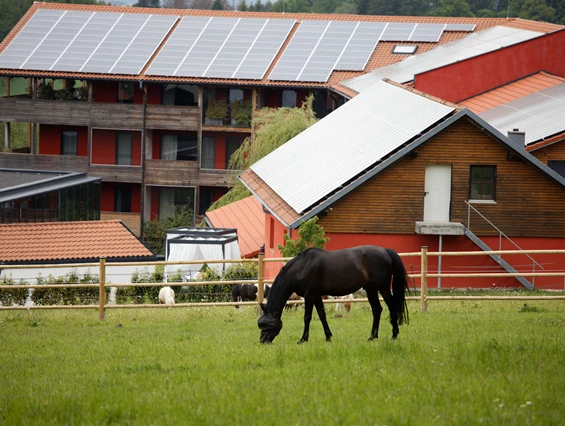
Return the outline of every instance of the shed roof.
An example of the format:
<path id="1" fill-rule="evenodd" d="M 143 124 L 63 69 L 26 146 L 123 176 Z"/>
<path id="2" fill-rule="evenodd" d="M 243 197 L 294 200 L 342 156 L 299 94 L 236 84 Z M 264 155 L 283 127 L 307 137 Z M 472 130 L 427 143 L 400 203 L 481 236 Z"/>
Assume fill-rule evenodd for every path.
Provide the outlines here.
<path id="1" fill-rule="evenodd" d="M 0 262 L 7 263 L 25 263 L 43 261 L 80 261 L 103 258 L 110 259 L 149 258 L 155 255 L 119 220 L 109 220 L 105 221 L 88 221 L 32 223 L 0 224 Z"/>
<path id="2" fill-rule="evenodd" d="M 157 9 L 91 5 L 81 5 L 35 2 L 0 45 L 0 54 L 24 27 L 38 9 L 90 12 L 110 12 L 128 14 L 174 15 L 178 17 L 195 16 L 241 18 L 291 19 L 298 21 L 290 35 L 302 20 L 312 20 L 378 22 L 435 23 L 458 24 L 475 24 L 475 32 L 498 25 L 516 28 L 526 28 L 531 31 L 548 32 L 561 27 L 556 25 L 516 19 L 494 18 L 426 17 L 402 16 L 389 16 L 322 14 L 278 13 L 196 10 Z M 179 77 L 151 76 L 145 73 L 156 56 L 152 55 L 149 61 L 137 75 L 98 73 L 87 73 L 64 71 L 43 71 L 19 69 L 0 69 L 0 75 L 38 76 L 56 78 L 135 80 L 170 82 L 225 84 L 236 85 L 240 84 L 249 85 L 312 87 L 331 87 L 347 95 L 351 93 L 348 89 L 339 86 L 339 82 L 358 76 L 368 71 L 400 60 L 404 55 L 393 54 L 392 49 L 399 42 L 379 42 L 363 71 L 334 71 L 326 83 L 295 81 L 290 82 L 270 81 L 267 77 L 289 42 L 289 37 L 273 61 L 264 78 L 260 80 L 246 80 L 211 78 Z M 467 37 L 469 33 L 455 31 L 453 32 L 444 32 L 438 44 L 447 43 L 451 41 Z M 418 52 L 423 52 L 437 47 L 437 43 L 419 42 L 418 47 Z M 158 45 L 156 52 L 159 53 L 175 25 Z"/>
<path id="3" fill-rule="evenodd" d="M 216 228 L 236 228 L 239 239 L 239 246 L 242 258 L 247 258 L 254 257 L 259 253 L 260 249 L 265 243 L 265 217 L 260 203 L 255 197 L 251 196 L 209 212 L 205 213 L 206 222 L 210 225 Z"/>

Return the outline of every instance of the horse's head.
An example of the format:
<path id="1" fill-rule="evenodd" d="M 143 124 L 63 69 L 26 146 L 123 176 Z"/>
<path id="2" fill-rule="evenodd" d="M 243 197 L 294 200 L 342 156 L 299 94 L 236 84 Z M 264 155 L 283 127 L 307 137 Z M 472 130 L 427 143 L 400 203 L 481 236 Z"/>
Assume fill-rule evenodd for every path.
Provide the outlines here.
<path id="1" fill-rule="evenodd" d="M 260 343 L 271 343 L 274 339 L 280 332 L 282 328 L 282 322 L 279 317 L 278 319 L 273 316 L 272 312 L 269 312 L 265 304 L 261 304 L 261 306 L 263 313 L 258 320 L 258 326 L 261 330 Z"/>

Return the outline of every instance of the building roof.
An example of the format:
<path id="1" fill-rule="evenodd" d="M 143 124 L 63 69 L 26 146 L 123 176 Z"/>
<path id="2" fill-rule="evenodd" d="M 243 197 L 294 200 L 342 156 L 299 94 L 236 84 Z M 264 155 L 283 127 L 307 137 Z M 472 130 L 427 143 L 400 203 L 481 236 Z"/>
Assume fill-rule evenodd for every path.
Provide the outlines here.
<path id="1" fill-rule="evenodd" d="M 121 74 L 98 72 L 85 72 L 23 69 L 25 66 L 0 69 L 0 74 L 9 75 L 19 75 L 29 77 L 38 76 L 55 78 L 100 79 L 159 81 L 164 82 L 175 82 L 241 85 L 251 85 L 313 87 L 331 87 L 348 95 L 352 94 L 351 90 L 339 86 L 339 82 L 358 76 L 370 70 L 396 62 L 407 56 L 392 54 L 392 47 L 402 43 L 387 41 L 379 42 L 363 71 L 348 71 L 334 70 L 327 81 L 322 83 L 301 81 L 272 81 L 267 78 L 285 50 L 301 22 L 315 20 L 437 24 L 473 24 L 476 32 L 499 25 L 515 28 L 522 28 L 539 33 L 548 32 L 562 27 L 555 25 L 517 19 L 493 18 L 464 18 L 389 16 L 318 14 L 277 13 L 162 9 L 47 3 L 35 2 L 0 45 L 0 54 L 7 48 L 38 10 L 117 13 L 132 18 L 136 14 L 156 15 L 162 19 L 173 16 L 175 22 L 164 37 L 159 32 L 159 38 L 154 54 L 148 47 L 145 53 L 151 57 L 139 73 Z M 147 71 L 183 17 L 245 18 L 258 19 L 278 19 L 297 20 L 293 28 L 262 79 L 251 80 L 189 77 L 174 77 L 147 75 Z M 437 43 L 429 42 L 409 43 L 418 45 L 418 52 L 424 52 L 444 43 L 467 37 L 470 33 L 459 31 L 444 31 Z M 132 45 L 131 51 L 126 50 L 128 55 L 135 53 Z M 58 36 L 52 35 L 55 43 Z M 95 52 L 84 52 L 90 54 Z"/>
<path id="2" fill-rule="evenodd" d="M 493 108 L 524 97 L 561 83 L 565 82 L 563 78 L 541 71 L 534 74 L 515 81 L 460 102 L 459 105 L 465 107 L 478 114 Z"/>
<path id="3" fill-rule="evenodd" d="M 249 258 L 257 256 L 261 248 L 265 243 L 265 217 L 260 203 L 255 197 L 250 196 L 246 198 L 209 212 L 205 214 L 206 222 L 211 226 L 218 228 L 236 228 L 238 233 L 240 253 L 243 258 Z"/>
<path id="4" fill-rule="evenodd" d="M 272 214 L 285 225 L 296 229 L 302 220 L 306 220 L 321 212 L 365 182 L 403 157 L 434 136 L 460 119 L 467 118 L 493 137 L 526 162 L 565 189 L 565 179 L 524 150 L 470 110 L 451 107 L 445 102 L 387 81 L 381 81 L 276 150 L 241 174 L 239 178 Z M 331 182 L 332 190 L 326 193 L 317 192 L 312 186 L 312 179 L 318 185 L 322 185 L 315 172 Z M 343 174 L 356 166 L 345 160 L 351 155 L 358 161 L 368 159 L 353 177 Z M 274 173 L 263 168 L 264 163 L 272 165 L 275 159 L 279 165 Z M 383 105 L 389 105 L 390 111 L 384 123 L 381 109 Z M 304 203 L 300 196 L 309 194 L 310 190 L 313 194 Z M 389 142 L 398 133 L 402 133 L 404 138 Z M 352 124 L 350 120 L 355 116 L 362 117 L 362 122 L 357 121 Z M 339 139 L 342 148 L 338 150 L 332 142 Z M 323 164 L 324 168 L 312 166 L 312 158 L 316 158 L 316 164 Z M 347 136 L 337 130 L 341 127 L 349 130 Z M 347 141 L 347 155 L 343 155 L 344 141 Z M 292 143 L 300 137 L 300 144 Z M 404 133 L 398 129 L 404 125 Z M 283 180 L 287 186 L 279 185 Z M 299 168 L 291 168 L 294 163 Z M 302 137 L 308 131 L 308 137 Z"/>
<path id="5" fill-rule="evenodd" d="M 6 169 L 0 169 L 0 203 L 6 202 L 12 200 L 29 197 L 49 192 L 63 189 L 94 182 L 100 182 L 102 178 L 96 177 L 88 177 L 86 172 L 57 172 L 41 171 Z"/>
<path id="6" fill-rule="evenodd" d="M 4 263 L 54 261 L 80 261 L 104 258 L 108 259 L 151 258 L 155 255 L 142 243 L 138 240 L 120 220 L 110 220 L 106 221 L 89 221 L 0 224 L 0 262 Z"/>
<path id="7" fill-rule="evenodd" d="M 444 44 L 432 50 L 406 58 L 401 61 L 375 69 L 368 73 L 343 82 L 342 85 L 358 92 L 362 92 L 381 79 L 388 78 L 398 83 L 404 84 L 413 81 L 418 74 L 497 50 L 531 39 L 542 36 L 540 32 L 504 26 L 496 26 L 479 32 L 475 32 L 461 39 Z"/>
<path id="8" fill-rule="evenodd" d="M 525 133 L 525 143 L 530 144 L 563 133 L 565 129 L 565 80 L 560 83 L 500 105 L 480 113 L 479 116 L 503 134 L 516 128 Z"/>

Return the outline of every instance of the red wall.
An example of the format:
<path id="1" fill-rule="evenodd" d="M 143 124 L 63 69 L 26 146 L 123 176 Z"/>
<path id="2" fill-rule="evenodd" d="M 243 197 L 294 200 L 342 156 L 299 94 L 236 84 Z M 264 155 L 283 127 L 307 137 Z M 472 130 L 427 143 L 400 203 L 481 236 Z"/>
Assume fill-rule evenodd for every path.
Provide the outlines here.
<path id="1" fill-rule="evenodd" d="M 39 153 L 42 154 L 61 155 L 61 131 L 78 131 L 78 156 L 88 156 L 88 132 L 86 127 L 61 126 L 51 125 L 40 125 L 39 144 Z"/>
<path id="2" fill-rule="evenodd" d="M 147 87 L 147 104 L 161 105 L 162 101 L 162 85 L 160 84 L 148 84 Z M 138 93 L 134 93 L 135 96 Z M 137 104 L 137 100 L 136 98 L 136 102 Z M 142 100 L 141 98 L 141 102 L 142 104 Z M 141 95 L 142 97 L 142 92 Z"/>
<path id="3" fill-rule="evenodd" d="M 276 108 L 281 107 L 282 97 L 282 93 L 283 89 L 274 89 L 268 88 L 264 89 L 263 96 L 263 102 L 265 107 Z M 309 94 L 309 91 L 304 89 L 296 89 L 297 95 L 296 106 L 301 107 L 303 102 L 304 102 Z"/>
<path id="4" fill-rule="evenodd" d="M 92 164 L 116 164 L 116 135 L 117 131 L 113 130 L 93 129 L 92 140 L 92 156 L 91 160 Z M 141 132 L 133 132 L 132 161 L 132 166 L 141 166 Z"/>
<path id="5" fill-rule="evenodd" d="M 118 95 L 118 81 L 93 81 L 93 100 L 96 102 L 105 102 L 116 103 Z M 136 80 L 134 83 L 134 104 L 143 104 L 143 93 Z M 154 103 L 161 103 L 160 95 L 159 91 L 159 101 Z M 154 100 L 154 95 L 152 92 L 152 99 Z M 150 103 L 149 100 L 149 92 L 148 95 L 148 103 Z"/>
<path id="6" fill-rule="evenodd" d="M 399 253 L 412 253 L 421 251 L 422 246 L 428 246 L 428 252 L 439 252 L 439 235 L 347 234 L 325 234 L 330 240 L 325 248 L 329 250 L 335 250 L 362 245 L 375 245 L 392 248 Z M 508 273 L 486 254 L 478 256 L 441 256 L 441 273 Z M 486 277 L 484 278 L 441 278 L 441 288 L 524 288 L 514 277 Z M 269 247 L 272 216 L 267 214 L 265 218 L 265 258 L 281 258 L 277 245 L 283 243 L 283 235 L 287 230 L 278 220 L 274 219 L 274 248 Z M 513 238 L 514 242 L 524 250 L 565 249 L 565 239 L 521 238 Z M 465 236 L 443 236 L 441 252 L 482 251 Z M 536 272 L 547 272 L 565 269 L 565 258 L 561 255 L 534 254 L 530 256 L 543 266 L 543 270 L 536 266 Z M 532 261 L 525 255 L 506 255 L 502 257 L 519 272 L 533 272 Z M 563 290 L 565 285 L 562 277 L 536 277 L 533 284 L 539 289 Z M 409 274 L 419 274 L 421 266 L 421 256 L 403 257 L 403 262 Z M 271 279 L 275 277 L 283 264 L 279 262 L 266 262 L 265 267 L 265 277 Z M 439 263 L 439 256 L 428 256 L 428 273 L 438 273 Z M 499 250 L 499 237 L 481 237 L 494 250 Z M 428 278 L 428 289 L 438 289 L 438 278 Z M 503 242 L 500 250 L 516 250 L 510 242 Z M 411 279 L 410 287 L 420 288 L 420 279 Z M 298 237 L 297 230 L 292 230 L 291 236 L 294 240 Z M 532 278 L 526 278 L 531 282 Z"/>
<path id="7" fill-rule="evenodd" d="M 131 211 L 133 213 L 140 213 L 141 194 L 140 185 L 138 184 L 129 184 L 125 183 L 123 184 L 111 182 L 102 182 L 101 189 L 101 203 L 100 207 L 101 211 L 108 212 L 114 212 L 114 191 L 115 186 L 128 186 L 132 188 Z"/>
<path id="8" fill-rule="evenodd" d="M 561 30 L 554 33 L 546 35 L 496 51 L 419 74 L 415 78 L 415 88 L 426 93 L 451 102 L 458 102 L 542 70 L 561 77 L 565 77 L 565 62 L 562 54 L 565 44 L 565 30 Z"/>

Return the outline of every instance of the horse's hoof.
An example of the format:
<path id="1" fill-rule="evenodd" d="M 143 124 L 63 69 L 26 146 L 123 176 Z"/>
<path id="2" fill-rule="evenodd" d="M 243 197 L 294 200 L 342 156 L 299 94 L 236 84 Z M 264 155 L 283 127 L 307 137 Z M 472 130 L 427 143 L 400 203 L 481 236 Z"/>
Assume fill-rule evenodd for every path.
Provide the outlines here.
<path id="1" fill-rule="evenodd" d="M 331 336 L 326 338 L 326 342 L 331 342 Z"/>
<path id="2" fill-rule="evenodd" d="M 397 339 L 398 335 L 399 334 L 393 334 L 392 337 L 393 340 Z"/>
<path id="3" fill-rule="evenodd" d="M 371 341 L 376 339 L 378 338 L 374 336 L 370 336 L 368 339 L 368 341 Z"/>
<path id="4" fill-rule="evenodd" d="M 307 340 L 306 340 L 302 338 L 303 339 L 300 339 L 297 343 L 297 344 L 301 344 L 305 342 L 307 342 Z"/>

